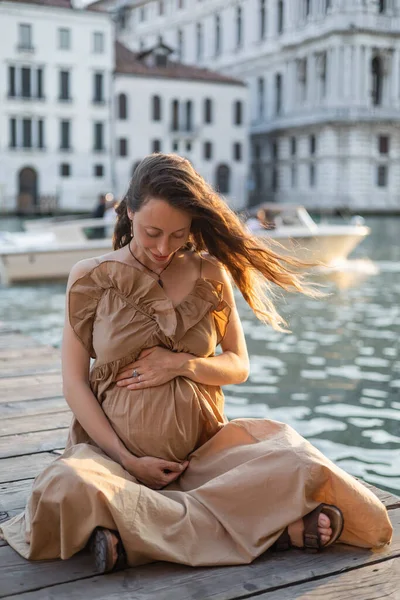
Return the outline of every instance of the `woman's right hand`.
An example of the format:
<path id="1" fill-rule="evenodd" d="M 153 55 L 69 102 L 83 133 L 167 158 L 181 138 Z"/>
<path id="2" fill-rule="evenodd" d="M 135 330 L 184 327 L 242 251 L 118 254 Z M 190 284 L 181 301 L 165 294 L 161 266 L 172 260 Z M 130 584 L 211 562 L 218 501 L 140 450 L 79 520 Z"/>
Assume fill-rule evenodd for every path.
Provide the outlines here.
<path id="1" fill-rule="evenodd" d="M 123 467 L 141 483 L 152 489 L 159 490 L 176 480 L 184 472 L 190 461 L 184 461 L 183 463 L 179 463 L 148 456 L 139 458 L 131 455 L 123 460 Z"/>

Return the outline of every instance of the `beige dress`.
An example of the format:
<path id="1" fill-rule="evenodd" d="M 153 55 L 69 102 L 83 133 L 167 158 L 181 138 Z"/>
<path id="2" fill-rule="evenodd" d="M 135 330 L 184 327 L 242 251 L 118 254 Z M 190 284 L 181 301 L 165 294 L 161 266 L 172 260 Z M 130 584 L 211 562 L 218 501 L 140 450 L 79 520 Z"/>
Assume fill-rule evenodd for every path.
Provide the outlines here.
<path id="1" fill-rule="evenodd" d="M 321 501 L 337 505 L 344 512 L 345 526 L 340 541 L 363 547 L 380 547 L 391 540 L 392 529 L 386 511 L 375 495 L 324 456 L 290 427 L 282 423 L 263 419 L 237 419 L 227 423 L 223 413 L 223 394 L 219 387 L 199 384 L 181 376 L 159 387 L 137 391 L 116 387 L 114 379 L 121 368 L 135 359 L 143 349 L 157 345 L 179 352 L 188 352 L 201 357 L 212 356 L 226 329 L 230 310 L 223 298 L 223 284 L 199 277 L 190 294 L 175 309 L 162 289 L 152 277 L 136 268 L 114 260 L 99 260 L 93 270 L 74 283 L 69 294 L 69 318 L 74 331 L 95 360 L 90 375 L 91 387 L 114 429 L 130 451 L 140 457 L 146 455 L 180 461 L 189 457 L 190 465 L 178 481 L 159 491 L 147 488 L 99 449 L 74 418 L 71 426 L 67 450 L 36 478 L 25 512 L 1 525 L 2 535 L 17 552 L 30 560 L 66 558 L 83 549 L 96 525 L 120 531 L 130 566 L 161 560 L 192 565 L 229 565 L 249 563 L 269 548 L 287 525 L 308 513 Z"/>

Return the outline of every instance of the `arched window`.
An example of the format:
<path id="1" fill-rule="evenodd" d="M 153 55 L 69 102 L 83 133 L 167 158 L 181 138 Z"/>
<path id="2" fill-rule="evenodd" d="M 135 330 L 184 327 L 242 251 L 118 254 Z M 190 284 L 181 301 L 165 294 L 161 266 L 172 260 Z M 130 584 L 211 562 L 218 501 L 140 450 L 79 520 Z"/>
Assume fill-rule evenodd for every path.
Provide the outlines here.
<path id="1" fill-rule="evenodd" d="M 160 121 L 162 117 L 161 116 L 161 100 L 160 96 L 156 95 L 157 96 L 153 96 L 152 102 L 152 106 L 153 120 L 156 121 Z"/>
<path id="2" fill-rule="evenodd" d="M 204 122 L 209 124 L 212 123 L 212 100 L 208 98 L 206 98 L 204 102 Z"/>
<path id="3" fill-rule="evenodd" d="M 118 118 L 121 120 L 126 120 L 127 118 L 127 98 L 126 94 L 122 93 L 118 95 Z"/>
<path id="4" fill-rule="evenodd" d="M 259 8 L 260 24 L 260 38 L 261 40 L 265 38 L 266 34 L 266 1 L 264 0 L 260 0 Z"/>
<path id="5" fill-rule="evenodd" d="M 234 124 L 237 125 L 242 125 L 243 119 L 243 106 L 241 101 L 239 100 L 238 100 L 234 102 Z"/>
<path id="6" fill-rule="evenodd" d="M 201 60 L 203 57 L 203 30 L 202 25 L 201 23 L 197 23 L 196 28 L 196 54 L 197 60 Z"/>
<path id="7" fill-rule="evenodd" d="M 230 171 L 229 166 L 223 164 L 219 164 L 216 170 L 216 188 L 219 193 L 224 194 L 230 194 Z"/>
<path id="8" fill-rule="evenodd" d="M 258 109 L 258 116 L 259 120 L 263 120 L 264 118 L 265 96 L 265 82 L 263 77 L 259 77 L 257 81 Z"/>
<path id="9" fill-rule="evenodd" d="M 172 101 L 172 120 L 171 127 L 172 131 L 178 131 L 179 129 L 179 101 L 175 99 L 175 100 Z"/>
<path id="10" fill-rule="evenodd" d="M 178 55 L 178 60 L 181 62 L 183 60 L 184 48 L 184 37 L 183 32 L 180 28 L 177 33 L 177 37 Z"/>
<path id="11" fill-rule="evenodd" d="M 371 66 L 372 70 L 372 101 L 374 106 L 378 106 L 382 104 L 383 86 L 383 68 L 382 61 L 381 57 L 377 56 L 372 60 Z"/>
<path id="12" fill-rule="evenodd" d="M 192 131 L 193 125 L 193 104 L 191 100 L 186 101 L 186 131 Z"/>

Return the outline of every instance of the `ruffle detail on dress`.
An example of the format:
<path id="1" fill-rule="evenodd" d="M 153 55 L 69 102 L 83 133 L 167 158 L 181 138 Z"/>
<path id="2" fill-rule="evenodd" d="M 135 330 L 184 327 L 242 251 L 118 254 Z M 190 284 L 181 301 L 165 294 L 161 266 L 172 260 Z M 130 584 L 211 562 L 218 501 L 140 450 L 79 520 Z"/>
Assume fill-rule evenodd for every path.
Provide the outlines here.
<path id="1" fill-rule="evenodd" d="M 98 303 L 106 291 L 110 290 L 117 295 L 128 305 L 146 315 L 167 338 L 173 337 L 175 341 L 181 339 L 188 330 L 196 325 L 208 312 L 213 311 L 219 341 L 223 338 L 229 320 L 230 308 L 222 298 L 223 290 L 223 283 L 209 279 L 199 278 L 195 283 L 192 291 L 175 307 L 164 291 L 153 277 L 133 266 L 114 260 L 106 260 L 98 264 L 89 272 L 77 280 L 70 288 L 68 301 L 69 309 L 69 320 L 74 331 L 92 357 L 96 357 L 92 341 L 92 332 Z"/>

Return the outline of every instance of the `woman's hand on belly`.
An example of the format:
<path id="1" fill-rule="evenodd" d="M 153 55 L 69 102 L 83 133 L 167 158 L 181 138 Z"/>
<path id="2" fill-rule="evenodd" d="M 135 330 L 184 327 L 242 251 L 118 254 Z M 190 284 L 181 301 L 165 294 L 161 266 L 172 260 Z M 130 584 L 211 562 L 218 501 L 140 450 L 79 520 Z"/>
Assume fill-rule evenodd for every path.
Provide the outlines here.
<path id="1" fill-rule="evenodd" d="M 152 489 L 159 490 L 165 487 L 180 477 L 187 467 L 190 461 L 184 461 L 183 463 L 179 463 L 148 456 L 139 458 L 131 455 L 125 457 L 123 461 L 123 467 L 141 483 Z"/>
<path id="2" fill-rule="evenodd" d="M 158 346 L 156 346 L 142 351 L 137 360 L 125 366 L 117 376 L 115 380 L 118 387 L 126 387 L 132 390 L 142 389 L 154 387 L 164 384 L 179 376 L 183 371 L 185 363 L 194 356 L 187 353 L 177 353 Z M 133 374 L 137 375 L 134 378 Z"/>

